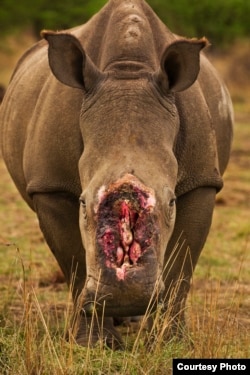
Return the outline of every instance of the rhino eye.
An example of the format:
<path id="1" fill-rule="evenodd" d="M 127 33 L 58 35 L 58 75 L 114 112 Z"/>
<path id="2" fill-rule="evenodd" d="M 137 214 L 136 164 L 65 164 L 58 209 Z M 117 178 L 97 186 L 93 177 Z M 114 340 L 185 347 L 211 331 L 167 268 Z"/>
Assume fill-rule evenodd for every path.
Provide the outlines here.
<path id="1" fill-rule="evenodd" d="M 86 202 L 81 196 L 79 199 L 80 204 L 82 208 L 82 212 L 85 219 L 86 219 L 87 216 L 86 211 Z"/>
<path id="2" fill-rule="evenodd" d="M 171 198 L 173 199 L 170 199 L 169 203 L 169 207 L 174 207 L 176 202 L 176 198 Z"/>
<path id="3" fill-rule="evenodd" d="M 85 200 L 81 197 L 80 196 L 79 201 L 80 203 L 83 208 L 85 207 L 86 209 L 86 204 Z"/>

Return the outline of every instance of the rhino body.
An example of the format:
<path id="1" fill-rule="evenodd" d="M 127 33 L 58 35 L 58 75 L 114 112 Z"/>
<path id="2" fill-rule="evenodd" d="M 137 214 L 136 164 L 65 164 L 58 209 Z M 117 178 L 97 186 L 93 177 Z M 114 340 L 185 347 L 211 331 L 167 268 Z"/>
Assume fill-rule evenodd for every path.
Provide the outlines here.
<path id="1" fill-rule="evenodd" d="M 100 11 L 84 25 L 58 33 L 43 31 L 44 38 L 24 54 L 18 63 L 1 106 L 0 114 L 2 154 L 10 174 L 25 201 L 37 214 L 41 229 L 69 284 L 73 284 L 73 297 L 76 308 L 81 310 L 77 340 L 81 345 L 94 344 L 101 335 L 109 346 L 122 347 L 121 338 L 113 326 L 113 317 L 143 315 L 150 303 L 152 310 L 160 301 L 165 311 L 171 308 L 173 333 L 183 319 L 183 310 L 192 274 L 209 231 L 216 194 L 223 186 L 222 176 L 228 162 L 232 137 L 232 105 L 228 92 L 214 69 L 201 51 L 207 44 L 206 39 L 186 39 L 172 34 L 143 0 L 110 0 Z M 88 324 L 94 305 L 103 327 L 102 334 L 96 317 L 90 342 Z"/>

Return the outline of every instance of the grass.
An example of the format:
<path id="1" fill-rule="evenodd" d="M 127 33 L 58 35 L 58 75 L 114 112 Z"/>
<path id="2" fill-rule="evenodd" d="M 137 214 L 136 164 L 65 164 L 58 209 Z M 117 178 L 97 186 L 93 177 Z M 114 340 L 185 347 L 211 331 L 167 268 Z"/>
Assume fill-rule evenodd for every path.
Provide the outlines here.
<path id="1" fill-rule="evenodd" d="M 74 342 L 74 338 L 70 336 L 68 342 L 65 338 L 72 315 L 72 308 L 69 293 L 65 289 L 63 294 L 64 300 L 59 304 L 57 290 L 52 297 L 51 290 L 46 297 L 42 297 L 40 288 L 34 286 L 31 270 L 26 270 L 23 261 L 19 258 L 17 268 L 22 271 L 17 284 L 7 286 L 8 291 L 12 290 L 12 295 L 6 296 L 1 313 L 0 326 L 0 365 L 2 374 L 29 375 L 76 374 L 171 374 L 172 358 L 244 358 L 250 356 L 250 338 L 246 333 L 246 326 L 240 317 L 244 296 L 237 281 L 232 285 L 219 281 L 204 279 L 202 289 L 192 290 L 189 301 L 188 316 L 189 318 L 185 341 L 172 340 L 167 345 L 162 342 L 161 333 L 168 323 L 168 314 L 163 317 L 156 313 L 156 323 L 158 330 L 158 335 L 154 344 L 154 350 L 150 351 L 144 344 L 146 333 L 140 329 L 136 332 L 123 328 L 123 335 L 127 344 L 127 349 L 123 352 L 114 352 L 98 343 L 94 349 L 78 347 Z"/>
<path id="2" fill-rule="evenodd" d="M 180 341 L 173 340 L 167 344 L 161 342 L 162 332 L 168 321 L 168 316 L 155 320 L 159 332 L 152 352 L 143 344 L 147 333 L 138 327 L 121 328 L 128 348 L 123 352 L 113 352 L 100 343 L 95 349 L 78 347 L 70 335 L 68 342 L 65 338 L 72 316 L 72 306 L 69 292 L 62 278 L 57 265 L 41 235 L 35 215 L 29 210 L 18 194 L 0 158 L 0 297 L 0 371 L 2 375 L 91 374 L 133 374 L 138 375 L 171 374 L 172 358 L 248 358 L 250 354 L 250 288 L 249 223 L 250 203 L 249 199 L 250 165 L 250 138 L 249 133 L 250 105 L 241 93 L 241 100 L 235 104 L 236 114 L 235 136 L 231 161 L 225 176 L 225 187 L 218 196 L 211 230 L 194 275 L 193 283 L 188 300 L 186 313 L 187 319 L 186 340 Z"/>

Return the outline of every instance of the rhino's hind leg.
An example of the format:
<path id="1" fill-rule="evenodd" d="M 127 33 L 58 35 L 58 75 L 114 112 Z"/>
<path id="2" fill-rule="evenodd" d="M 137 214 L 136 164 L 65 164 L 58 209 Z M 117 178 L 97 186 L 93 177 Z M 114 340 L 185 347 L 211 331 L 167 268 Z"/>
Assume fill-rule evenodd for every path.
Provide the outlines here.
<path id="1" fill-rule="evenodd" d="M 124 350 L 124 345 L 121 336 L 114 326 L 113 322 L 113 318 L 109 317 L 106 317 L 98 319 L 94 316 L 90 317 L 81 316 L 80 318 L 78 330 L 76 336 L 76 342 L 80 345 L 87 347 L 92 347 L 100 341 L 101 341 L 110 348 L 114 350 Z"/>

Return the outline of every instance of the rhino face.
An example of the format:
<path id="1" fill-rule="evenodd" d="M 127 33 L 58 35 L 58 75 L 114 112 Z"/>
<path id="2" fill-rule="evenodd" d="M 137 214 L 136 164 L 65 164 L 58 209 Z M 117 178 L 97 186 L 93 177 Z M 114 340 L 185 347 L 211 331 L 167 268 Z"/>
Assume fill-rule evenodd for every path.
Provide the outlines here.
<path id="1" fill-rule="evenodd" d="M 72 87 L 83 89 L 83 102 L 80 118 L 80 124 L 84 146 L 84 150 L 79 163 L 79 172 L 82 188 L 80 215 L 80 228 L 84 247 L 86 251 L 87 277 L 82 295 L 84 308 L 87 313 L 92 311 L 92 302 L 96 299 L 99 311 L 111 316 L 118 315 L 123 316 L 144 314 L 153 294 L 156 300 L 160 299 L 164 288 L 161 276 L 165 251 L 174 227 L 175 217 L 175 190 L 178 169 L 174 151 L 175 143 L 179 128 L 179 119 L 174 102 L 174 92 L 183 90 L 190 86 L 196 78 L 199 70 L 199 50 L 205 46 L 206 41 L 176 41 L 165 49 L 158 66 L 154 69 L 136 61 L 119 61 L 108 64 L 102 73 L 86 54 L 78 40 L 71 35 L 50 33 L 43 33 L 49 44 L 49 60 L 52 71 L 60 81 Z"/>
<path id="2" fill-rule="evenodd" d="M 109 298 L 105 298 L 106 312 L 112 315 L 119 305 L 119 314 L 127 315 L 131 307 L 131 313 L 141 314 L 145 311 L 157 283 L 156 293 L 160 295 L 163 290 L 163 284 L 160 278 L 165 250 L 174 225 L 175 211 L 175 199 L 174 190 L 177 174 L 177 164 L 172 150 L 178 130 L 179 120 L 171 97 L 164 99 L 160 97 L 153 83 L 143 79 L 123 81 L 110 77 L 99 84 L 98 91 L 85 98 L 81 114 L 82 135 L 84 142 L 84 151 L 79 162 L 79 170 L 83 191 L 81 198 L 80 225 L 84 247 L 86 248 L 87 271 L 88 277 L 86 284 L 84 300 L 92 301 L 98 288 L 101 295 L 113 295 Z M 170 130 L 166 126 L 166 119 L 170 125 Z"/>

